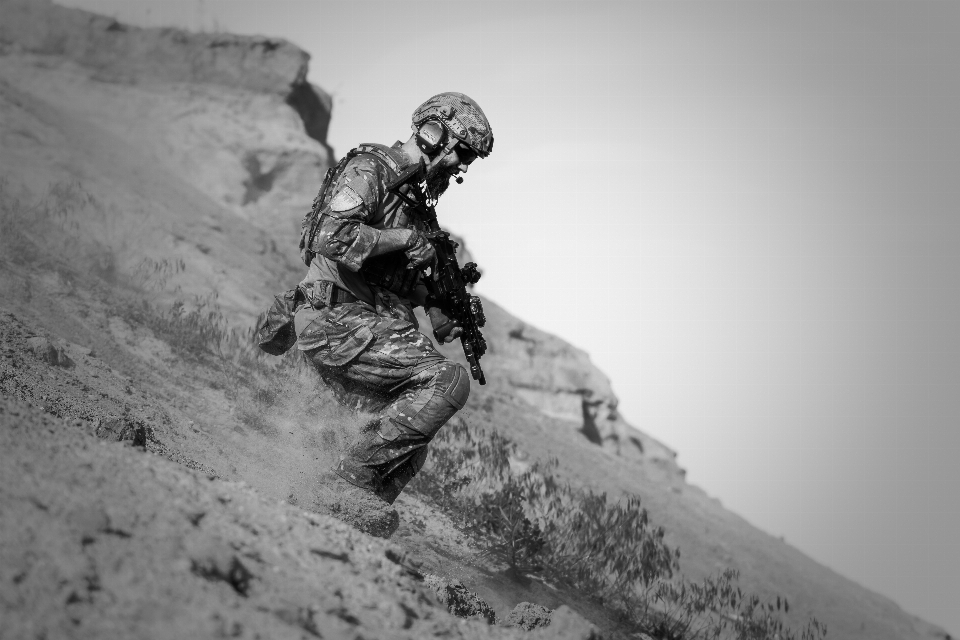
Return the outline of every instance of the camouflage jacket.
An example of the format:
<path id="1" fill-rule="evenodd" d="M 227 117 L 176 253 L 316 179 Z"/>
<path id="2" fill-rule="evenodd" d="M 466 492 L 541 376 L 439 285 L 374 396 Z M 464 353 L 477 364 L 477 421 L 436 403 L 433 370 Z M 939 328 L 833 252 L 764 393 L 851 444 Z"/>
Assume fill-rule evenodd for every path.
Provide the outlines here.
<path id="1" fill-rule="evenodd" d="M 423 227 L 418 217 L 390 188 L 417 169 L 418 165 L 410 162 L 396 149 L 401 145 L 397 141 L 392 148 L 378 145 L 360 145 L 360 151 L 376 146 L 394 159 L 394 169 L 370 153 L 361 153 L 350 159 L 335 184 L 330 185 L 330 195 L 326 198 L 327 204 L 320 210 L 319 225 L 311 249 L 317 253 L 301 286 L 308 290 L 313 283 L 324 280 L 333 282 L 368 304 L 377 306 L 376 289 L 383 289 L 401 298 L 408 298 L 417 285 L 419 271 L 407 269 L 407 257 L 402 251 L 371 257 L 382 229 Z"/>

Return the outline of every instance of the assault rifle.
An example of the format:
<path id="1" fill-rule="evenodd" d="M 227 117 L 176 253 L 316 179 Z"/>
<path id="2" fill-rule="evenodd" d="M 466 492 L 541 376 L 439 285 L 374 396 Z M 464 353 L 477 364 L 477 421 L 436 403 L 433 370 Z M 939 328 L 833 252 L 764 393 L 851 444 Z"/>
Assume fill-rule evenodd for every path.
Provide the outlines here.
<path id="1" fill-rule="evenodd" d="M 428 302 L 437 307 L 463 329 L 460 338 L 464 353 L 469 364 L 472 377 L 484 386 L 486 378 L 478 362 L 488 347 L 479 329 L 485 325 L 485 318 L 480 298 L 469 293 L 465 287 L 469 284 L 474 284 L 482 277 L 475 263 L 469 262 L 460 268 L 456 255 L 456 250 L 459 244 L 451 239 L 449 232 L 440 228 L 435 208 L 436 200 L 429 197 L 425 182 L 421 177 L 420 184 L 412 183 L 419 201 L 414 201 L 398 190 L 393 191 L 418 212 L 428 231 L 426 235 L 437 254 L 436 266 L 428 273 L 424 272 L 424 282 L 428 290 Z"/>
<path id="2" fill-rule="evenodd" d="M 429 300 L 463 329 L 460 337 L 464 353 L 469 364 L 472 375 L 481 385 L 485 385 L 485 376 L 479 365 L 479 358 L 485 353 L 487 345 L 480 331 L 486 322 L 480 298 L 467 292 L 466 284 L 475 284 L 482 276 L 473 262 L 466 263 L 461 269 L 456 258 L 456 248 L 460 245 L 449 238 L 450 234 L 437 226 L 434 217 L 434 224 L 427 227 L 437 227 L 426 234 L 437 253 L 437 268 L 424 279 L 429 293 Z"/>

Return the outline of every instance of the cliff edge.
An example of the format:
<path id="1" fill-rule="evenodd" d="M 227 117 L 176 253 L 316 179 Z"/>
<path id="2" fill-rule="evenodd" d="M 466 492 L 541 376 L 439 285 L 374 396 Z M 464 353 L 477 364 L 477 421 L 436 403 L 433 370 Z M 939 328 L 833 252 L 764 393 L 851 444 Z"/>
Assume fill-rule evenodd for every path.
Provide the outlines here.
<path id="1" fill-rule="evenodd" d="M 307 135 L 325 145 L 332 105 L 330 96 L 306 80 L 310 54 L 283 39 L 186 32 L 177 28 L 144 29 L 126 25 L 108 17 L 77 9 L 61 7 L 48 0 L 4 0 L 3 5 L 3 20 L 0 24 L 0 42 L 14 43 L 24 51 L 40 54 L 62 56 L 95 70 L 97 80 L 131 84 L 155 81 L 212 84 L 281 96 L 301 116 Z"/>

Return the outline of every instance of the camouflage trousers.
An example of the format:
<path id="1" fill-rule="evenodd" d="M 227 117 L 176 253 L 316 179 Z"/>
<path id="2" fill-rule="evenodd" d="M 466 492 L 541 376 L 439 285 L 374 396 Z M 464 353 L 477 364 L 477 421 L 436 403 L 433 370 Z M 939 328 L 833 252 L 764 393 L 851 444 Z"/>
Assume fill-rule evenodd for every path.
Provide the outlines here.
<path id="1" fill-rule="evenodd" d="M 297 314 L 298 346 L 343 403 L 355 406 L 377 406 L 379 415 L 361 431 L 358 438 L 346 451 L 334 472 L 354 485 L 374 491 L 391 503 L 422 467 L 427 455 L 427 446 L 441 427 L 466 403 L 470 390 L 468 373 L 462 366 L 445 358 L 416 327 L 409 311 L 378 308 L 357 301 L 317 310 L 309 309 L 306 318 Z"/>

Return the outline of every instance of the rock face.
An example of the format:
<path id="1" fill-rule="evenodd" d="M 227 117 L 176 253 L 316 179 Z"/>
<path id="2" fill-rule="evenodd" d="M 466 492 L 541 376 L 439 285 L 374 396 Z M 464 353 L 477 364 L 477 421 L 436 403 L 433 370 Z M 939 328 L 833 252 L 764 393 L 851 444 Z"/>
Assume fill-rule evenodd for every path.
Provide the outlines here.
<path id="1" fill-rule="evenodd" d="M 86 66 L 103 71 L 106 77 L 133 82 L 158 79 L 168 81 L 210 83 L 246 88 L 255 91 L 287 95 L 292 88 L 305 82 L 309 54 L 283 40 L 222 34 L 190 33 L 175 29 L 142 29 L 122 24 L 109 17 L 55 5 L 49 0 L 5 0 L 2 4 L 5 18 L 0 25 L 0 40 L 18 44 L 28 52 L 68 57 Z"/>
<path id="2" fill-rule="evenodd" d="M 588 354 L 559 338 L 525 323 L 489 300 L 482 300 L 488 322 L 483 330 L 489 349 L 481 364 L 485 371 L 492 372 L 487 377 L 534 407 L 546 416 L 571 423 L 589 442 L 617 455 L 634 460 L 652 462 L 661 466 L 669 473 L 682 477 L 685 472 L 676 465 L 676 452 L 630 425 L 618 412 L 618 400 L 607 377 L 591 362 Z M 461 266 L 474 260 L 464 238 L 453 236 L 458 243 L 457 258 Z"/>
<path id="3" fill-rule="evenodd" d="M 49 0 L 2 0 L 3 20 L 0 24 L 0 42 L 12 43 L 31 53 L 63 56 L 95 70 L 98 80 L 130 84 L 153 81 L 213 84 L 282 96 L 300 115 L 309 136 L 325 144 L 332 102 L 329 96 L 306 80 L 309 54 L 285 40 L 224 34 L 191 33 L 176 29 L 142 29 L 122 24 L 111 18 L 80 10 L 56 6 Z"/>
<path id="4" fill-rule="evenodd" d="M 54 182 L 93 185 L 88 176 L 107 171 L 103 194 L 120 194 L 133 184 L 146 197 L 146 208 L 129 200 L 114 203 L 118 210 L 104 230 L 114 246 L 122 233 L 135 253 L 117 255 L 114 269 L 131 273 L 145 262 L 159 264 L 188 245 L 196 247 L 182 257 L 192 276 L 180 295 L 200 295 L 219 279 L 219 303 L 233 312 L 255 315 L 264 296 L 250 281 L 273 281 L 272 287 L 283 288 L 301 267 L 295 253 L 280 250 L 296 245 L 300 219 L 309 206 L 334 155 L 324 140 L 330 116 L 330 97 L 305 81 L 309 55 L 284 40 L 191 33 L 170 29 L 136 29 L 87 12 L 59 7 L 46 0 L 0 0 L 0 73 L 6 82 L 0 88 L 0 137 L 7 177 L 41 194 Z M 215 252 L 235 252 L 238 259 L 252 250 L 273 259 L 254 266 L 234 291 Z M 234 228 L 238 224 L 226 212 L 257 227 L 254 233 Z M 66 170 L 50 175 L 49 154 L 60 156 L 54 163 Z M 236 245 L 236 235 L 245 235 L 251 243 L 242 249 Z M 151 243 L 142 243 L 138 235 L 151 232 Z M 86 157 L 81 161 L 70 156 L 79 148 Z M 134 222 L 135 212 L 147 215 Z M 182 219 L 170 220 L 170 210 Z"/>
<path id="5" fill-rule="evenodd" d="M 484 358 L 484 367 L 491 372 L 488 376 L 502 381 L 511 387 L 516 395 L 537 408 L 545 415 L 574 423 L 586 440 L 611 452 L 631 459 L 651 461 L 664 466 L 680 475 L 684 474 L 675 463 L 676 453 L 654 439 L 639 431 L 624 420 L 617 410 L 618 400 L 607 377 L 591 362 L 587 353 L 554 336 L 525 323 L 488 300 L 483 301 L 488 322 L 484 332 L 490 346 L 488 358 Z"/>

